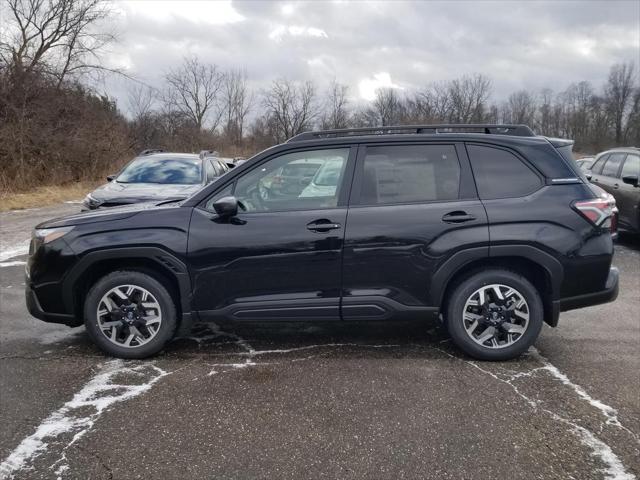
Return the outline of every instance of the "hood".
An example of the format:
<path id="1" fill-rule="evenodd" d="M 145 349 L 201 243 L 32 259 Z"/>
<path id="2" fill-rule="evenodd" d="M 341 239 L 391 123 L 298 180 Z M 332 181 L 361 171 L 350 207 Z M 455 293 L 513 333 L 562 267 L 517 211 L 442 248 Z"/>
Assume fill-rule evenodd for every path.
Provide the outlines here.
<path id="1" fill-rule="evenodd" d="M 119 183 L 115 180 L 98 188 L 89 194 L 95 199 L 102 203 L 109 202 L 126 204 L 149 200 L 150 201 L 160 200 L 172 197 L 180 197 L 187 198 L 201 188 L 202 184 L 191 184 L 187 185 L 181 184 Z"/>
<path id="2" fill-rule="evenodd" d="M 80 225 L 107 221 L 119 220 L 131 217 L 143 211 L 154 209 L 160 209 L 181 208 L 176 202 L 169 202 L 160 205 L 156 202 L 142 202 L 134 204 L 106 209 L 102 209 L 86 211 L 62 217 L 55 218 L 41 223 L 34 228 L 38 229 Z"/>

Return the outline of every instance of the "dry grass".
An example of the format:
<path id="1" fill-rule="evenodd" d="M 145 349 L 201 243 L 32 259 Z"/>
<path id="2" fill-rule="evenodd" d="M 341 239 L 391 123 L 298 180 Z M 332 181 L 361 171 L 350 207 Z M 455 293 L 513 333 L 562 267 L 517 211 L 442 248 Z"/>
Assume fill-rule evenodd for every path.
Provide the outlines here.
<path id="1" fill-rule="evenodd" d="M 101 182 L 77 182 L 79 183 L 57 186 L 48 186 L 38 187 L 29 192 L 19 193 L 0 193 L 0 211 L 16 210 L 21 209 L 40 207 L 65 201 L 82 200 L 86 194 L 95 188 Z"/>

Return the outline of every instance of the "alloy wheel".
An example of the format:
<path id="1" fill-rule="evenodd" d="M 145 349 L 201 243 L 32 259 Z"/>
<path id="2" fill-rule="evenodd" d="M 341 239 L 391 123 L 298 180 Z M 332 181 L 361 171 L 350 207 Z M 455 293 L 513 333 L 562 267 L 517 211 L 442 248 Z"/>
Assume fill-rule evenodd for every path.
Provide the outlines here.
<path id="1" fill-rule="evenodd" d="M 155 337 L 159 330 L 162 322 L 162 313 L 160 305 L 157 300 L 148 290 L 136 285 L 121 285 L 111 289 L 103 296 L 98 304 L 97 311 L 98 326 L 103 335 L 111 342 L 121 347 L 132 348 L 139 347 L 147 343 Z"/>
<path id="2" fill-rule="evenodd" d="M 484 347 L 496 349 L 511 346 L 522 338 L 529 324 L 529 307 L 523 295 L 512 287 L 500 284 L 492 284 L 481 287 L 471 294 L 465 304 L 462 321 L 467 335 L 476 343 Z"/>

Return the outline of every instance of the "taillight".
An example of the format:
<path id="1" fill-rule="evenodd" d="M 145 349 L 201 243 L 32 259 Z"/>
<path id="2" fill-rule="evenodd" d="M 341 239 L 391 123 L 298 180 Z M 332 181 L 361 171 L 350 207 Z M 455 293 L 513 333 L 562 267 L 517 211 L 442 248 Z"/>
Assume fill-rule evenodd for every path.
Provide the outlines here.
<path id="1" fill-rule="evenodd" d="M 599 199 L 576 201 L 573 205 L 576 210 L 584 217 L 597 227 L 610 229 L 612 233 L 615 233 L 617 226 L 617 218 L 616 220 L 617 209 L 615 205 L 615 201 L 612 197 L 608 199 L 599 198 Z"/>

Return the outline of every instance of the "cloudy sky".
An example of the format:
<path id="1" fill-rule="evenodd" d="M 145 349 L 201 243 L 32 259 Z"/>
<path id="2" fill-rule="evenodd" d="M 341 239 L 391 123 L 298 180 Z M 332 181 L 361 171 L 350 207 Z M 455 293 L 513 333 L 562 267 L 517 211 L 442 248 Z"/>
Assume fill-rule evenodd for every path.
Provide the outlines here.
<path id="1" fill-rule="evenodd" d="M 263 88 L 278 76 L 299 80 L 312 79 L 322 86 L 334 78 L 350 86 L 350 94 L 354 100 L 369 100 L 377 87 L 418 88 L 431 82 L 450 79 L 469 73 L 484 73 L 493 79 L 494 97 L 499 99 L 518 89 L 564 88 L 573 81 L 586 79 L 599 88 L 605 80 L 611 63 L 625 61 L 640 61 L 640 0 L 533 1 L 529 0 L 376 2 L 354 1 L 221 1 L 217 2 L 133 0 L 115 2 L 120 42 L 110 49 L 108 64 L 126 69 L 128 73 L 152 85 L 159 85 L 163 72 L 180 62 L 183 56 L 192 54 L 224 68 L 245 68 L 254 87 Z M 113 80 L 109 88 L 121 100 L 125 99 L 126 82 Z"/>

